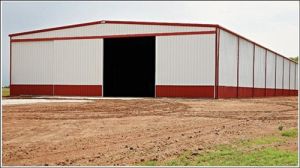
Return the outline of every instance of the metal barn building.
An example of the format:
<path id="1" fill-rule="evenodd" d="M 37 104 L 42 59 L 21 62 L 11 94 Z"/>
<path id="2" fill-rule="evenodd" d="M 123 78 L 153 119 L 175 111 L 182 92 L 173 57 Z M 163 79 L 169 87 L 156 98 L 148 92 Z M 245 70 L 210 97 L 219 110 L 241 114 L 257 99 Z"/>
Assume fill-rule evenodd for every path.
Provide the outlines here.
<path id="1" fill-rule="evenodd" d="M 119 21 L 98 21 L 19 33 L 10 34 L 10 57 L 11 61 L 10 80 L 11 95 L 54 95 L 65 96 L 150 97 L 224 98 L 257 97 L 298 95 L 298 64 L 281 55 L 231 31 L 219 25 L 205 24 L 170 23 L 150 22 Z"/>

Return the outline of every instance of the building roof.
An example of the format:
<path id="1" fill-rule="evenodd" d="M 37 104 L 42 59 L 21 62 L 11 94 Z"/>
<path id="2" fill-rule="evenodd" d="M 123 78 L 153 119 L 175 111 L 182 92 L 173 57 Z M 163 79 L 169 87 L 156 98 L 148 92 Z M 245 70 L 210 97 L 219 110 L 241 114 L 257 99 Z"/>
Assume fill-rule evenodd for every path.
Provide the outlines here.
<path id="1" fill-rule="evenodd" d="M 263 48 L 276 54 L 277 55 L 289 60 L 297 64 L 295 61 L 283 56 L 283 55 L 276 52 L 257 43 L 245 37 L 226 28 L 220 25 L 216 24 L 210 24 L 190 23 L 184 23 L 164 22 L 156 22 L 136 21 L 121 21 L 105 20 L 101 20 L 99 21 L 89 22 L 85 23 L 75 24 L 57 27 L 35 30 L 22 32 L 10 34 L 8 35 L 11 37 L 23 35 L 30 34 L 45 32 L 57 30 L 72 28 L 78 27 L 82 27 L 91 25 L 102 24 L 124 24 L 143 25 L 152 25 L 171 26 L 177 26 L 196 27 L 213 27 L 218 28 L 225 31 L 235 35 L 258 46 Z"/>

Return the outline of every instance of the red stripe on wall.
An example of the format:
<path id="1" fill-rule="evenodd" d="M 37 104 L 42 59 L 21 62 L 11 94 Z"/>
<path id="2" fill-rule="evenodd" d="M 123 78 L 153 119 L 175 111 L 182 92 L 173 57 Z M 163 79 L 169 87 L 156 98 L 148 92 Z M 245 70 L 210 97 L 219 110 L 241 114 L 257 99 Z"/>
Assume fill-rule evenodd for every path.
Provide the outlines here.
<path id="1" fill-rule="evenodd" d="M 50 31 L 65 29 L 79 27 L 88 26 L 90 25 L 101 24 L 101 21 L 97 21 L 93 22 L 90 22 L 86 23 L 76 24 L 64 26 L 49 28 L 37 30 L 30 31 L 17 33 L 11 34 L 9 35 L 10 37 L 15 36 L 30 34 L 45 32 Z"/>
<path id="2" fill-rule="evenodd" d="M 62 40 L 70 40 L 89 39 L 94 39 L 113 38 L 117 38 L 136 37 L 140 37 L 159 36 L 166 36 L 185 35 L 189 35 L 208 34 L 214 34 L 217 32 L 213 31 L 195 31 L 191 32 L 179 32 L 161 33 L 157 33 L 139 34 L 130 34 L 116 35 L 98 36 L 84 36 L 66 37 L 60 37 L 44 38 L 18 39 L 12 39 L 12 42 L 28 42 L 41 41 L 45 41 Z"/>
<path id="3" fill-rule="evenodd" d="M 106 20 L 103 20 L 99 21 L 89 22 L 85 23 L 75 24 L 65 26 L 55 27 L 37 30 L 23 32 L 11 34 L 8 36 L 16 36 L 30 34 L 45 32 L 50 31 L 66 29 L 70 28 L 81 27 L 98 24 L 103 24 L 107 23 L 116 24 L 125 24 L 144 25 L 151 25 L 170 26 L 178 26 L 197 27 L 218 27 L 218 25 L 214 24 L 207 24 L 189 23 L 180 23 L 162 22 L 153 22 L 135 21 L 114 21 Z"/>
<path id="4" fill-rule="evenodd" d="M 214 98 L 214 86 L 182 86 L 164 85 L 157 85 L 156 88 L 156 97 L 176 97 L 195 98 Z"/>
<path id="5" fill-rule="evenodd" d="M 283 89 L 283 96 L 289 96 L 290 94 L 290 90 L 288 89 Z"/>
<path id="6" fill-rule="evenodd" d="M 65 96 L 102 96 L 102 86 L 100 85 L 55 85 L 54 88 L 54 95 Z"/>
<path id="7" fill-rule="evenodd" d="M 265 97 L 265 88 L 254 88 L 254 97 Z"/>
<path id="8" fill-rule="evenodd" d="M 71 96 L 102 96 L 102 86 L 100 85 L 11 85 L 10 92 L 11 92 L 11 96 L 28 95 L 46 95 Z"/>
<path id="9" fill-rule="evenodd" d="M 283 94 L 283 89 L 276 89 L 276 91 L 275 95 L 278 96 L 282 96 Z"/>
<path id="10" fill-rule="evenodd" d="M 114 21 L 109 20 L 105 21 L 105 23 L 118 24 L 126 24 L 143 25 L 152 25 L 169 26 L 180 26 L 197 27 L 218 27 L 218 25 L 214 24 L 207 24 L 191 23 L 180 23 L 164 22 L 153 22 L 137 21 Z"/>
<path id="11" fill-rule="evenodd" d="M 275 96 L 275 89 L 273 89 L 267 88 L 266 91 L 266 96 Z"/>
<path id="12" fill-rule="evenodd" d="M 254 91 L 253 87 L 240 87 L 238 88 L 239 96 L 237 97 L 241 98 L 244 98 L 253 97 Z"/>
<path id="13" fill-rule="evenodd" d="M 53 95 L 53 85 L 11 85 L 10 88 L 10 94 L 11 96 L 28 95 Z"/>
<path id="14" fill-rule="evenodd" d="M 237 90 L 235 86 L 218 86 L 219 96 L 219 98 L 236 98 L 237 94 Z"/>

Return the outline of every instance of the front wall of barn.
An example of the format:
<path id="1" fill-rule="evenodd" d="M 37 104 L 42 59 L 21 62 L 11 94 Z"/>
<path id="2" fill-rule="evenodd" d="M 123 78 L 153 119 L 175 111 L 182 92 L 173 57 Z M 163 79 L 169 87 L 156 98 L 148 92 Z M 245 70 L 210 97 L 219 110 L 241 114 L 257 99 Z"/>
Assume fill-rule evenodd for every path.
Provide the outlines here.
<path id="1" fill-rule="evenodd" d="M 140 25 L 128 24 L 101 23 L 97 24 L 19 35 L 11 37 L 11 95 L 48 95 L 71 96 L 110 96 L 109 92 L 120 89 L 128 88 L 138 93 L 137 89 L 149 89 L 154 94 L 140 94 L 149 97 L 221 98 L 254 97 L 292 95 L 297 95 L 298 85 L 298 65 L 264 48 L 225 30 L 207 26 Z M 115 61 L 108 62 L 107 56 L 109 48 L 105 48 L 108 39 L 115 38 L 133 38 L 142 40 L 131 44 L 126 44 L 128 51 L 113 51 Z M 141 71 L 147 71 L 146 64 L 142 65 L 142 59 L 147 56 L 149 61 L 154 60 L 151 72 L 144 73 Z M 152 45 L 146 53 L 134 46 L 140 44 L 143 48 Z M 121 39 L 110 45 L 115 45 L 122 49 Z M 129 94 L 116 92 L 111 95 L 132 96 Z M 148 37 L 155 40 L 150 41 L 142 37 Z M 153 80 L 146 76 L 154 74 Z M 139 80 L 145 80 L 146 82 L 139 84 Z M 106 66 L 115 66 L 115 72 L 114 67 L 110 69 Z M 110 82 L 104 82 L 104 78 Z M 113 85 L 110 89 L 107 85 Z M 134 48 L 131 52 L 129 48 Z M 111 74 L 111 78 L 106 77 Z"/>

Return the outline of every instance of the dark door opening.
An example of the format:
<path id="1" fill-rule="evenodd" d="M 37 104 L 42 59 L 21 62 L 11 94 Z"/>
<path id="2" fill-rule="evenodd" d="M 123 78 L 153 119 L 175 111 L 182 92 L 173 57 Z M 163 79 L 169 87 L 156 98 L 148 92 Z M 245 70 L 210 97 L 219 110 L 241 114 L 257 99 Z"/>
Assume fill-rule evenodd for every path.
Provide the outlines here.
<path id="1" fill-rule="evenodd" d="M 129 38 L 118 38 L 104 39 L 104 58 L 103 63 L 104 67 L 103 78 L 103 92 L 104 96 L 113 97 L 155 97 L 155 37 L 131 37 Z"/>

